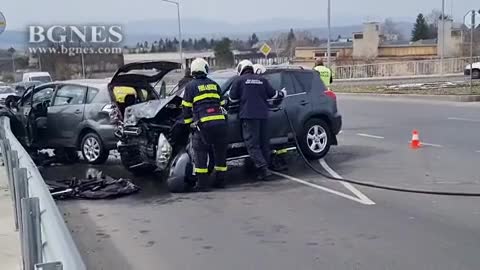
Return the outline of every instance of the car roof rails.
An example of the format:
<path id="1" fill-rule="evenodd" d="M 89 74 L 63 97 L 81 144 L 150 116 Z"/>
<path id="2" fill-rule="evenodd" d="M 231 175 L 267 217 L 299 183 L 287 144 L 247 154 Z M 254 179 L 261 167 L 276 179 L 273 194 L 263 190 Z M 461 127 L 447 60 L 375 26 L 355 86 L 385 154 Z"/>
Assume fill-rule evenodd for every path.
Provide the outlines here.
<path id="1" fill-rule="evenodd" d="M 281 69 L 296 70 L 304 70 L 304 67 L 299 65 L 294 65 L 287 64 L 283 65 L 278 65 L 266 66 L 267 70 Z"/>

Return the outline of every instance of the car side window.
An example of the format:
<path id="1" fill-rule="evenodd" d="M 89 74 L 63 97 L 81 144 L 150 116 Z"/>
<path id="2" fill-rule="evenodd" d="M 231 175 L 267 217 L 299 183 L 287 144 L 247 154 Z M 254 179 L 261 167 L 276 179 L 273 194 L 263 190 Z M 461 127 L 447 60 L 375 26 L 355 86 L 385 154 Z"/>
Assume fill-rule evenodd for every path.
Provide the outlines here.
<path id="1" fill-rule="evenodd" d="M 297 83 L 296 88 L 297 86 L 297 91 L 298 93 L 303 92 L 308 92 L 312 89 L 313 77 L 313 72 L 301 71 L 294 71 L 296 72 L 292 72 L 294 79 Z"/>
<path id="2" fill-rule="evenodd" d="M 82 86 L 72 85 L 63 85 L 57 92 L 54 99 L 53 106 L 68 105 L 73 105 L 84 104 L 86 92 L 87 92 L 87 88 Z"/>
<path id="3" fill-rule="evenodd" d="M 88 104 L 92 102 L 99 92 L 99 90 L 95 88 L 90 88 L 89 86 L 87 94 L 87 99 L 86 103 Z"/>
<path id="4" fill-rule="evenodd" d="M 281 72 L 278 72 L 274 73 L 269 73 L 264 75 L 264 77 L 268 80 L 272 87 L 276 90 L 280 90 L 283 88 L 282 85 L 282 74 Z"/>
<path id="5" fill-rule="evenodd" d="M 55 87 L 53 86 L 49 86 L 41 89 L 35 89 L 35 91 L 32 98 L 33 105 L 37 104 L 42 103 L 45 101 L 50 100 L 52 99 Z M 30 96 L 31 94 L 25 96 L 24 102 L 21 104 L 26 105 L 31 105 Z"/>

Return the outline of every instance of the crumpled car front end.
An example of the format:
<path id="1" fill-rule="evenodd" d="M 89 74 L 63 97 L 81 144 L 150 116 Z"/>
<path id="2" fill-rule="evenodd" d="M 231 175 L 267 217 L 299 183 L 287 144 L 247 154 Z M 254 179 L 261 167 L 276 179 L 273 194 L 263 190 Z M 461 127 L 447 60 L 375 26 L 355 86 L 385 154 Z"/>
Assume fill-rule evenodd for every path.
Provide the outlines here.
<path id="1" fill-rule="evenodd" d="M 177 149 L 188 142 L 188 131 L 185 126 L 179 120 L 181 116 L 181 98 L 177 96 L 173 96 L 165 99 L 151 101 L 134 105 L 126 108 L 123 123 L 117 128 L 116 135 L 119 139 L 118 150 L 120 153 L 123 165 L 129 170 L 135 173 L 148 172 L 155 170 L 163 171 L 168 168 L 171 159 Z"/>

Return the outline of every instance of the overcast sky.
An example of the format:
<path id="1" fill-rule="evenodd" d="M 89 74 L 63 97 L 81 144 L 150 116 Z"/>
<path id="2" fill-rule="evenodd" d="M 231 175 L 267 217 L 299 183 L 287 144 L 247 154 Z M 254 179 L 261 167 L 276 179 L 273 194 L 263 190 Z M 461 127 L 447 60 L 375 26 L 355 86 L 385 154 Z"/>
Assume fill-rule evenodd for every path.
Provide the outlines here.
<path id="1" fill-rule="evenodd" d="M 176 18 L 176 11 L 175 6 L 158 0 L 137 0 L 133 1 L 117 0 L 80 0 L 76 1 L 64 0 L 44 0 L 40 1 L 28 0 L 1 0 L 0 11 L 5 15 L 7 22 L 7 29 L 23 30 L 29 24 L 80 23 L 118 23 L 128 25 L 129 21 L 160 18 Z M 318 21 L 319 27 L 326 25 L 326 0 L 201 0 L 180 0 L 183 18 L 202 18 L 206 20 L 225 21 L 232 23 L 240 23 L 246 21 L 254 21 L 265 20 L 269 17 L 303 19 Z M 387 17 L 391 17 L 406 20 L 412 20 L 419 12 L 428 13 L 434 8 L 440 9 L 442 0 L 332 0 L 332 23 L 338 26 L 356 24 L 366 20 L 373 20 L 380 21 Z M 453 13 L 456 20 L 462 20 L 464 14 L 471 8 L 480 9 L 480 0 L 447 0 L 446 10 L 449 15 L 453 7 Z"/>

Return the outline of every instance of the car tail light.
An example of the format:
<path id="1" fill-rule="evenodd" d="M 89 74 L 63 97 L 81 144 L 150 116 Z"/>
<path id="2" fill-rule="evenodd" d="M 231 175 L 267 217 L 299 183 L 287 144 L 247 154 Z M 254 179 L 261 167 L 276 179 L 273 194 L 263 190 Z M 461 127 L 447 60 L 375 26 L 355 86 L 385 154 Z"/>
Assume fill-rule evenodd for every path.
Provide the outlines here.
<path id="1" fill-rule="evenodd" d="M 336 100 L 336 96 L 335 92 L 334 92 L 329 89 L 328 89 L 323 93 L 329 97 L 330 97 L 335 100 Z"/>
<path id="2" fill-rule="evenodd" d="M 102 111 L 108 113 L 110 120 L 111 123 L 113 124 L 117 124 L 121 119 L 121 114 L 118 107 L 114 104 L 106 104 L 102 109 Z"/>

